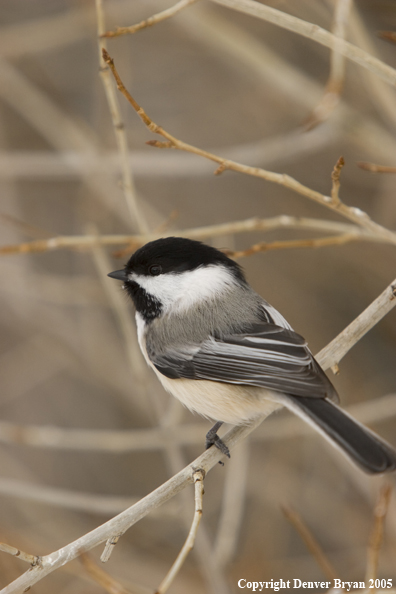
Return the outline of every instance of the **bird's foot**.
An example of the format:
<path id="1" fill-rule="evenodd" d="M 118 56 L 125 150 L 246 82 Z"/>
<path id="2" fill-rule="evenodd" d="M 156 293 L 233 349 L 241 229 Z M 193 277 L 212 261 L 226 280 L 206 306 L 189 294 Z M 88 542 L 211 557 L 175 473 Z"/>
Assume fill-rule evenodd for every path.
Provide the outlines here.
<path id="1" fill-rule="evenodd" d="M 219 436 L 217 434 L 218 429 L 220 428 L 223 423 L 218 421 L 208 432 L 206 435 L 205 448 L 206 449 L 210 448 L 213 445 L 219 449 L 223 454 L 230 458 L 230 453 L 229 449 Z"/>

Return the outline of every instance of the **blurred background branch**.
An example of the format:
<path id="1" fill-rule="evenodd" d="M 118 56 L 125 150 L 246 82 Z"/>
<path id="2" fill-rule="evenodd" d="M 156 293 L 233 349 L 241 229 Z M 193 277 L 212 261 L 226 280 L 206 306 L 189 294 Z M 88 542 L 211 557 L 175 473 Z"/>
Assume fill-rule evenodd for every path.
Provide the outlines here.
<path id="1" fill-rule="evenodd" d="M 361 314 L 394 279 L 395 179 L 395 45 L 379 38 L 378 31 L 396 30 L 393 0 L 331 0 L 291 2 L 240 0 L 197 1 L 155 0 L 78 2 L 2 0 L 0 42 L 0 165 L 1 209 L 0 374 L 2 378 L 0 438 L 0 541 L 37 557 L 62 548 L 164 483 L 200 453 L 209 422 L 193 417 L 168 398 L 139 358 L 132 312 L 123 296 L 107 279 L 105 274 L 140 245 L 163 234 L 181 234 L 209 242 L 241 259 L 255 289 L 280 309 L 316 353 Z M 391 493 L 381 552 L 373 540 L 368 564 L 365 550 L 372 528 L 372 510 L 382 481 L 362 475 L 294 418 L 282 413 L 270 419 L 235 449 L 231 461 L 205 478 L 205 509 L 195 548 L 172 585 L 171 592 L 231 594 L 242 574 L 252 580 L 323 579 L 323 573 L 281 512 L 281 505 L 293 505 L 315 536 L 322 552 L 344 581 L 369 575 L 396 579 L 394 561 L 396 526 L 395 493 Z M 107 574 L 94 570 L 100 551 L 82 568 L 76 561 L 39 582 L 40 593 L 96 594 L 98 589 L 144 593 L 159 585 L 185 540 L 193 513 L 193 493 L 186 489 L 154 514 L 133 527 L 118 541 Z M 393 310 L 347 353 L 334 380 L 345 408 L 393 442 L 396 428 L 395 374 L 396 338 L 395 315 Z M 106 44 L 126 87 L 154 121 L 183 144 L 215 156 L 224 174 L 213 177 L 213 162 L 176 150 L 156 151 L 144 143 L 152 137 L 117 91 L 108 71 L 98 76 L 98 50 Z M 0 553 L 0 588 L 13 581 L 27 568 L 15 555 Z M 105 39 L 98 34 L 139 23 L 137 34 Z M 330 175 L 341 154 L 346 161 L 338 180 Z M 229 170 L 230 161 L 245 172 L 259 169 L 261 179 Z M 389 289 L 376 311 L 384 312 L 393 304 Z M 294 188 L 318 198 L 317 203 L 289 190 Z M 368 328 L 378 321 L 368 309 L 365 319 Z M 156 23 L 158 13 L 171 17 Z M 347 211 L 353 220 L 341 219 Z"/>

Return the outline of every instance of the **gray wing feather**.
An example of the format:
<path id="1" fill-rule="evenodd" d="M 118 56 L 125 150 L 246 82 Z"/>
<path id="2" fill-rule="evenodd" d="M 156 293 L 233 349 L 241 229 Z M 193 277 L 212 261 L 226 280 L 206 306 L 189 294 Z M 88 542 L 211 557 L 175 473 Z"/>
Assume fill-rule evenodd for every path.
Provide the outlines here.
<path id="1" fill-rule="evenodd" d="M 164 353 L 149 355 L 157 370 L 172 379 L 183 378 L 217 381 L 236 384 L 243 384 L 265 388 L 280 392 L 297 396 L 337 399 L 337 395 L 333 386 L 310 352 L 304 339 L 294 331 L 272 324 L 254 324 L 243 333 L 212 337 L 195 346 L 187 354 L 184 348 L 173 347 Z"/>

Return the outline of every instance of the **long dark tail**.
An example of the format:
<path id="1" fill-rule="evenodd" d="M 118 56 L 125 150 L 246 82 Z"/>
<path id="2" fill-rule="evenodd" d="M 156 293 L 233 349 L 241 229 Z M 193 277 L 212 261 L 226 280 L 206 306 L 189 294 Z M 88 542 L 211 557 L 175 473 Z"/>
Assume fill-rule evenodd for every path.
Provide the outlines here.
<path id="1" fill-rule="evenodd" d="M 335 404 L 327 400 L 319 398 L 297 397 L 288 395 L 285 405 L 327 437 L 365 471 L 371 473 L 381 473 L 396 470 L 396 451 L 387 443 L 357 421 Z"/>

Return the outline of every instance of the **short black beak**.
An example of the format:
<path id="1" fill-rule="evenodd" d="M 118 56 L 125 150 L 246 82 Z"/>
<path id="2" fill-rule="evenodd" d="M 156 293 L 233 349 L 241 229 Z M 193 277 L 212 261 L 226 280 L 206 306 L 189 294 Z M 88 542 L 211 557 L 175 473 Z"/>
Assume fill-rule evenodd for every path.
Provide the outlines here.
<path id="1" fill-rule="evenodd" d="M 127 276 L 124 269 L 123 270 L 119 270 L 109 273 L 108 276 L 117 280 L 124 281 L 128 280 L 127 279 Z"/>

